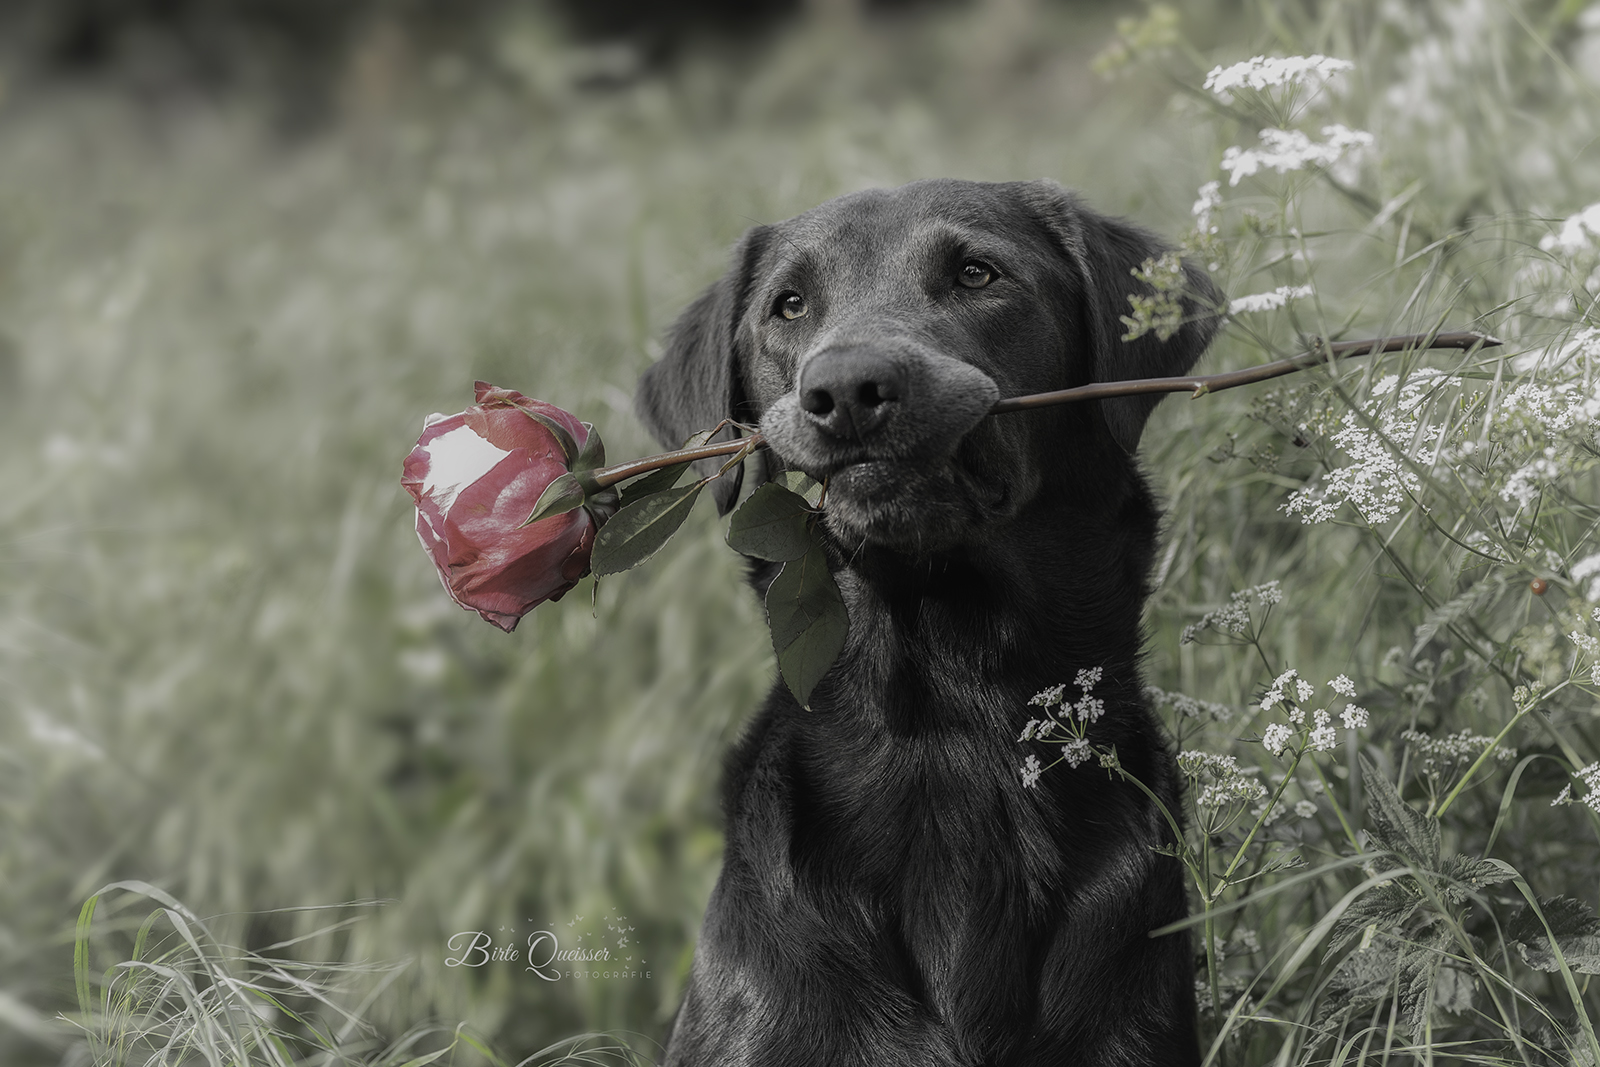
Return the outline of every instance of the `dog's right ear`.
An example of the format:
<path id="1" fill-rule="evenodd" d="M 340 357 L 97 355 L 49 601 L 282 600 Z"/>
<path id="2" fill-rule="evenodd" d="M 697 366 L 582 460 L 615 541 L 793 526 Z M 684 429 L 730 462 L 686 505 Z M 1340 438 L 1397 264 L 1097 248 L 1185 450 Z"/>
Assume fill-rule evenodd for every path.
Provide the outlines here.
<path id="1" fill-rule="evenodd" d="M 1203 353 L 1221 323 L 1222 294 L 1206 274 L 1191 263 L 1183 262 L 1182 325 L 1166 339 L 1153 332 L 1130 340 L 1123 340 L 1131 296 L 1152 296 L 1154 291 L 1132 275 L 1143 263 L 1172 250 L 1168 244 L 1140 226 L 1093 212 L 1074 194 L 1047 180 L 1023 185 L 1023 201 L 1033 207 L 1081 275 L 1084 327 L 1093 382 L 1185 375 Z M 1113 440 L 1128 454 L 1135 451 L 1147 419 L 1164 393 L 1105 398 L 1097 403 Z"/>
<path id="2" fill-rule="evenodd" d="M 749 409 L 738 361 L 738 329 L 745 310 L 754 269 L 769 237 L 770 227 L 759 226 L 747 231 L 735 248 L 729 271 L 684 310 L 668 332 L 665 355 L 642 374 L 635 398 L 636 415 L 664 446 L 678 449 L 692 434 L 709 429 L 725 419 L 752 420 L 755 413 Z M 711 485 L 720 514 L 726 514 L 736 501 L 742 480 L 743 471 L 736 467 Z M 705 460 L 696 465 L 702 478 L 715 473 L 723 460 Z M 741 434 L 729 426 L 714 440 L 732 440 Z"/>

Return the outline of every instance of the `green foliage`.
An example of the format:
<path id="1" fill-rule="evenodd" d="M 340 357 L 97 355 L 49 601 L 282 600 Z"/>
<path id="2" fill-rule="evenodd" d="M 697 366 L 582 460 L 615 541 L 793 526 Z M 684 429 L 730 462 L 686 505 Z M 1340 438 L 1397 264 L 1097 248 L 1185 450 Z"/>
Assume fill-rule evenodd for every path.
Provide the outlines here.
<path id="1" fill-rule="evenodd" d="M 802 555 L 786 562 L 767 590 L 766 605 L 774 650 L 783 680 L 800 704 L 808 707 L 811 692 L 839 656 L 848 633 L 848 615 L 819 540 L 813 534 L 810 545 Z"/>
<path id="2" fill-rule="evenodd" d="M 810 510 L 804 497 L 775 482 L 770 482 L 758 488 L 731 516 L 726 540 L 730 547 L 744 555 L 773 562 L 785 562 L 801 558 L 812 547 L 813 539 L 809 533 Z"/>
<path id="3" fill-rule="evenodd" d="M 638 497 L 621 508 L 600 530 L 595 539 L 592 567 L 596 577 L 614 574 L 637 566 L 659 551 L 686 521 L 700 492 L 707 482 L 699 481 L 687 486 L 669 489 Z"/>

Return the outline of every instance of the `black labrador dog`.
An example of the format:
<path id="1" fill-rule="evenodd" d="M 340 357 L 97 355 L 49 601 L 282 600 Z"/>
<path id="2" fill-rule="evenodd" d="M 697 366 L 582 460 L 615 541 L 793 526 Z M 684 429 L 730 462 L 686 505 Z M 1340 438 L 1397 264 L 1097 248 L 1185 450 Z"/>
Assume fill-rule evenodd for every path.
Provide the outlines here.
<path id="1" fill-rule="evenodd" d="M 638 390 L 638 413 L 666 446 L 728 418 L 761 425 L 773 448 L 752 465 L 754 480 L 791 468 L 827 481 L 824 530 L 851 626 L 844 651 L 803 709 L 780 683 L 726 761 L 726 851 L 665 1058 L 668 1065 L 1073 1065 L 1198 1063 L 1192 954 L 1186 934 L 1147 935 L 1187 913 L 1181 863 L 1157 851 L 1172 835 L 1151 800 L 1095 763 L 1056 767 L 1028 789 L 1018 773 L 1029 746 L 1017 743 L 1034 694 L 1098 666 L 1106 710 L 1089 735 L 1176 812 L 1181 788 L 1168 742 L 1141 694 L 1141 620 L 1159 513 L 1132 454 L 1157 397 L 1118 398 L 985 418 L 994 399 L 1103 381 L 1185 373 L 1215 330 L 1218 293 L 1202 273 L 1186 266 L 1186 324 L 1168 339 L 1121 340 L 1131 292 L 1147 292 L 1130 272 L 1166 247 L 1148 231 L 1094 213 L 1057 184 L 930 181 L 841 197 L 783 223 L 752 228 L 738 244 L 730 271 L 684 312 Z M 777 567 L 753 562 L 752 583 L 764 593 Z M 732 473 L 716 484 L 724 511 L 739 493 Z"/>

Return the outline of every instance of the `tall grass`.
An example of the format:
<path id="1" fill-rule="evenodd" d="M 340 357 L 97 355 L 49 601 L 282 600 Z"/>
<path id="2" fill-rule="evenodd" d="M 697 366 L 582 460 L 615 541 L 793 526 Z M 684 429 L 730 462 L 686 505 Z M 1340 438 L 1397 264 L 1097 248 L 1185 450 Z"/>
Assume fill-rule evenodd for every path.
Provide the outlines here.
<path id="1" fill-rule="evenodd" d="M 1388 356 L 1278 386 L 1163 404 L 1145 438 L 1144 462 L 1169 501 L 1168 540 L 1150 613 L 1150 680 L 1167 694 L 1182 748 L 1231 756 L 1282 797 L 1281 810 L 1199 813 L 1217 830 L 1194 843 L 1208 1041 L 1226 1062 L 1593 1062 L 1589 974 L 1600 851 L 1587 807 L 1549 804 L 1600 751 L 1592 691 L 1573 632 L 1599 634 L 1573 566 L 1598 551 L 1593 429 L 1551 430 L 1517 385 L 1593 384 L 1591 261 L 1538 245 L 1595 197 L 1595 81 L 1566 65 L 1596 47 L 1573 6 L 1435 2 L 1413 5 L 1265 3 L 1230 14 L 1202 5 L 1150 8 L 1120 30 L 1072 9 L 990 4 L 855 30 L 804 24 L 754 57 L 709 57 L 600 95 L 573 87 L 571 55 L 535 19 L 505 23 L 478 69 L 421 68 L 405 94 L 310 141 L 283 144 L 245 99 L 161 115 L 86 90 L 19 100 L 0 119 L 0 485 L 0 757 L 0 1058 L 18 1063 L 97 1057 L 142 1026 L 166 1039 L 148 979 L 117 912 L 78 928 L 79 906 L 108 882 L 147 882 L 178 974 L 225 966 L 245 1004 L 274 968 L 314 964 L 329 1013 L 359 1010 L 365 1032 L 211 1005 L 207 1027 L 246 1027 L 224 1062 L 404 1061 L 401 1053 L 518 1059 L 569 1034 L 618 1027 L 658 1034 L 673 1009 L 719 854 L 714 785 L 719 754 L 773 675 L 759 612 L 709 517 L 654 565 L 540 609 L 510 639 L 448 605 L 412 535 L 397 469 L 426 412 L 464 403 L 474 377 L 547 398 L 600 424 L 618 457 L 647 449 L 626 399 L 670 317 L 713 277 L 739 231 L 852 189 L 938 174 L 991 179 L 1050 176 L 1177 236 L 1203 181 L 1223 180 L 1216 234 L 1189 237 L 1232 295 L 1312 285 L 1280 312 L 1240 315 L 1207 359 L 1218 370 L 1293 351 L 1307 340 L 1477 326 L 1508 340 L 1500 351 Z M 510 966 L 448 967 L 451 934 L 565 923 L 625 915 L 651 979 L 541 982 Z M 1348 675 L 1371 722 L 1292 766 L 1254 740 L 1287 711 L 1261 699 L 1288 667 L 1316 683 Z M 1357 66 L 1290 116 L 1201 90 L 1206 69 L 1263 51 L 1339 55 Z M 1313 134 L 1332 121 L 1373 133 L 1357 168 L 1261 175 L 1228 188 L 1222 151 L 1285 119 Z M 1409 475 L 1392 516 L 1347 507 L 1311 526 L 1282 505 L 1353 459 L 1335 437 L 1348 415 Z M 1250 602 L 1246 629 L 1181 633 L 1240 591 L 1276 580 L 1282 603 Z M 1438 747 L 1463 729 L 1517 755 L 1506 761 Z M 1549 446 L 1558 451 L 1525 500 L 1501 492 Z M 384 899 L 337 928 L 305 906 Z"/>

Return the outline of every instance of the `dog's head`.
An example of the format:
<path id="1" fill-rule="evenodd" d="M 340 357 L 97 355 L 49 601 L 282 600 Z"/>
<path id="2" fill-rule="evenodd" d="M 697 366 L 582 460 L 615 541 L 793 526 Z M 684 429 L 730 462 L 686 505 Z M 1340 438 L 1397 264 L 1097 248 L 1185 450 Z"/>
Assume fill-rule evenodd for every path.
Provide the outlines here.
<path id="1" fill-rule="evenodd" d="M 1128 223 L 1094 214 L 1054 182 L 989 184 L 935 179 L 840 197 L 783 223 L 750 229 L 738 245 L 731 270 L 685 311 L 672 330 L 666 354 L 641 380 L 637 406 L 642 419 L 665 445 L 676 447 L 692 433 L 727 419 L 760 424 L 775 453 L 758 470 L 777 464 L 828 480 L 827 522 L 840 540 L 918 554 L 972 541 L 1008 521 L 1067 465 L 1119 461 L 1133 451 L 1159 395 L 1119 398 L 987 420 L 986 413 L 998 398 L 1106 381 L 1180 374 L 1193 366 L 1215 330 L 1218 294 L 1204 274 L 1186 265 L 1186 323 L 1165 342 L 1152 334 L 1123 342 L 1129 295 L 1149 291 L 1130 272 L 1167 249 L 1155 236 Z M 725 512 L 739 493 L 733 473 L 716 485 L 718 505 Z"/>

